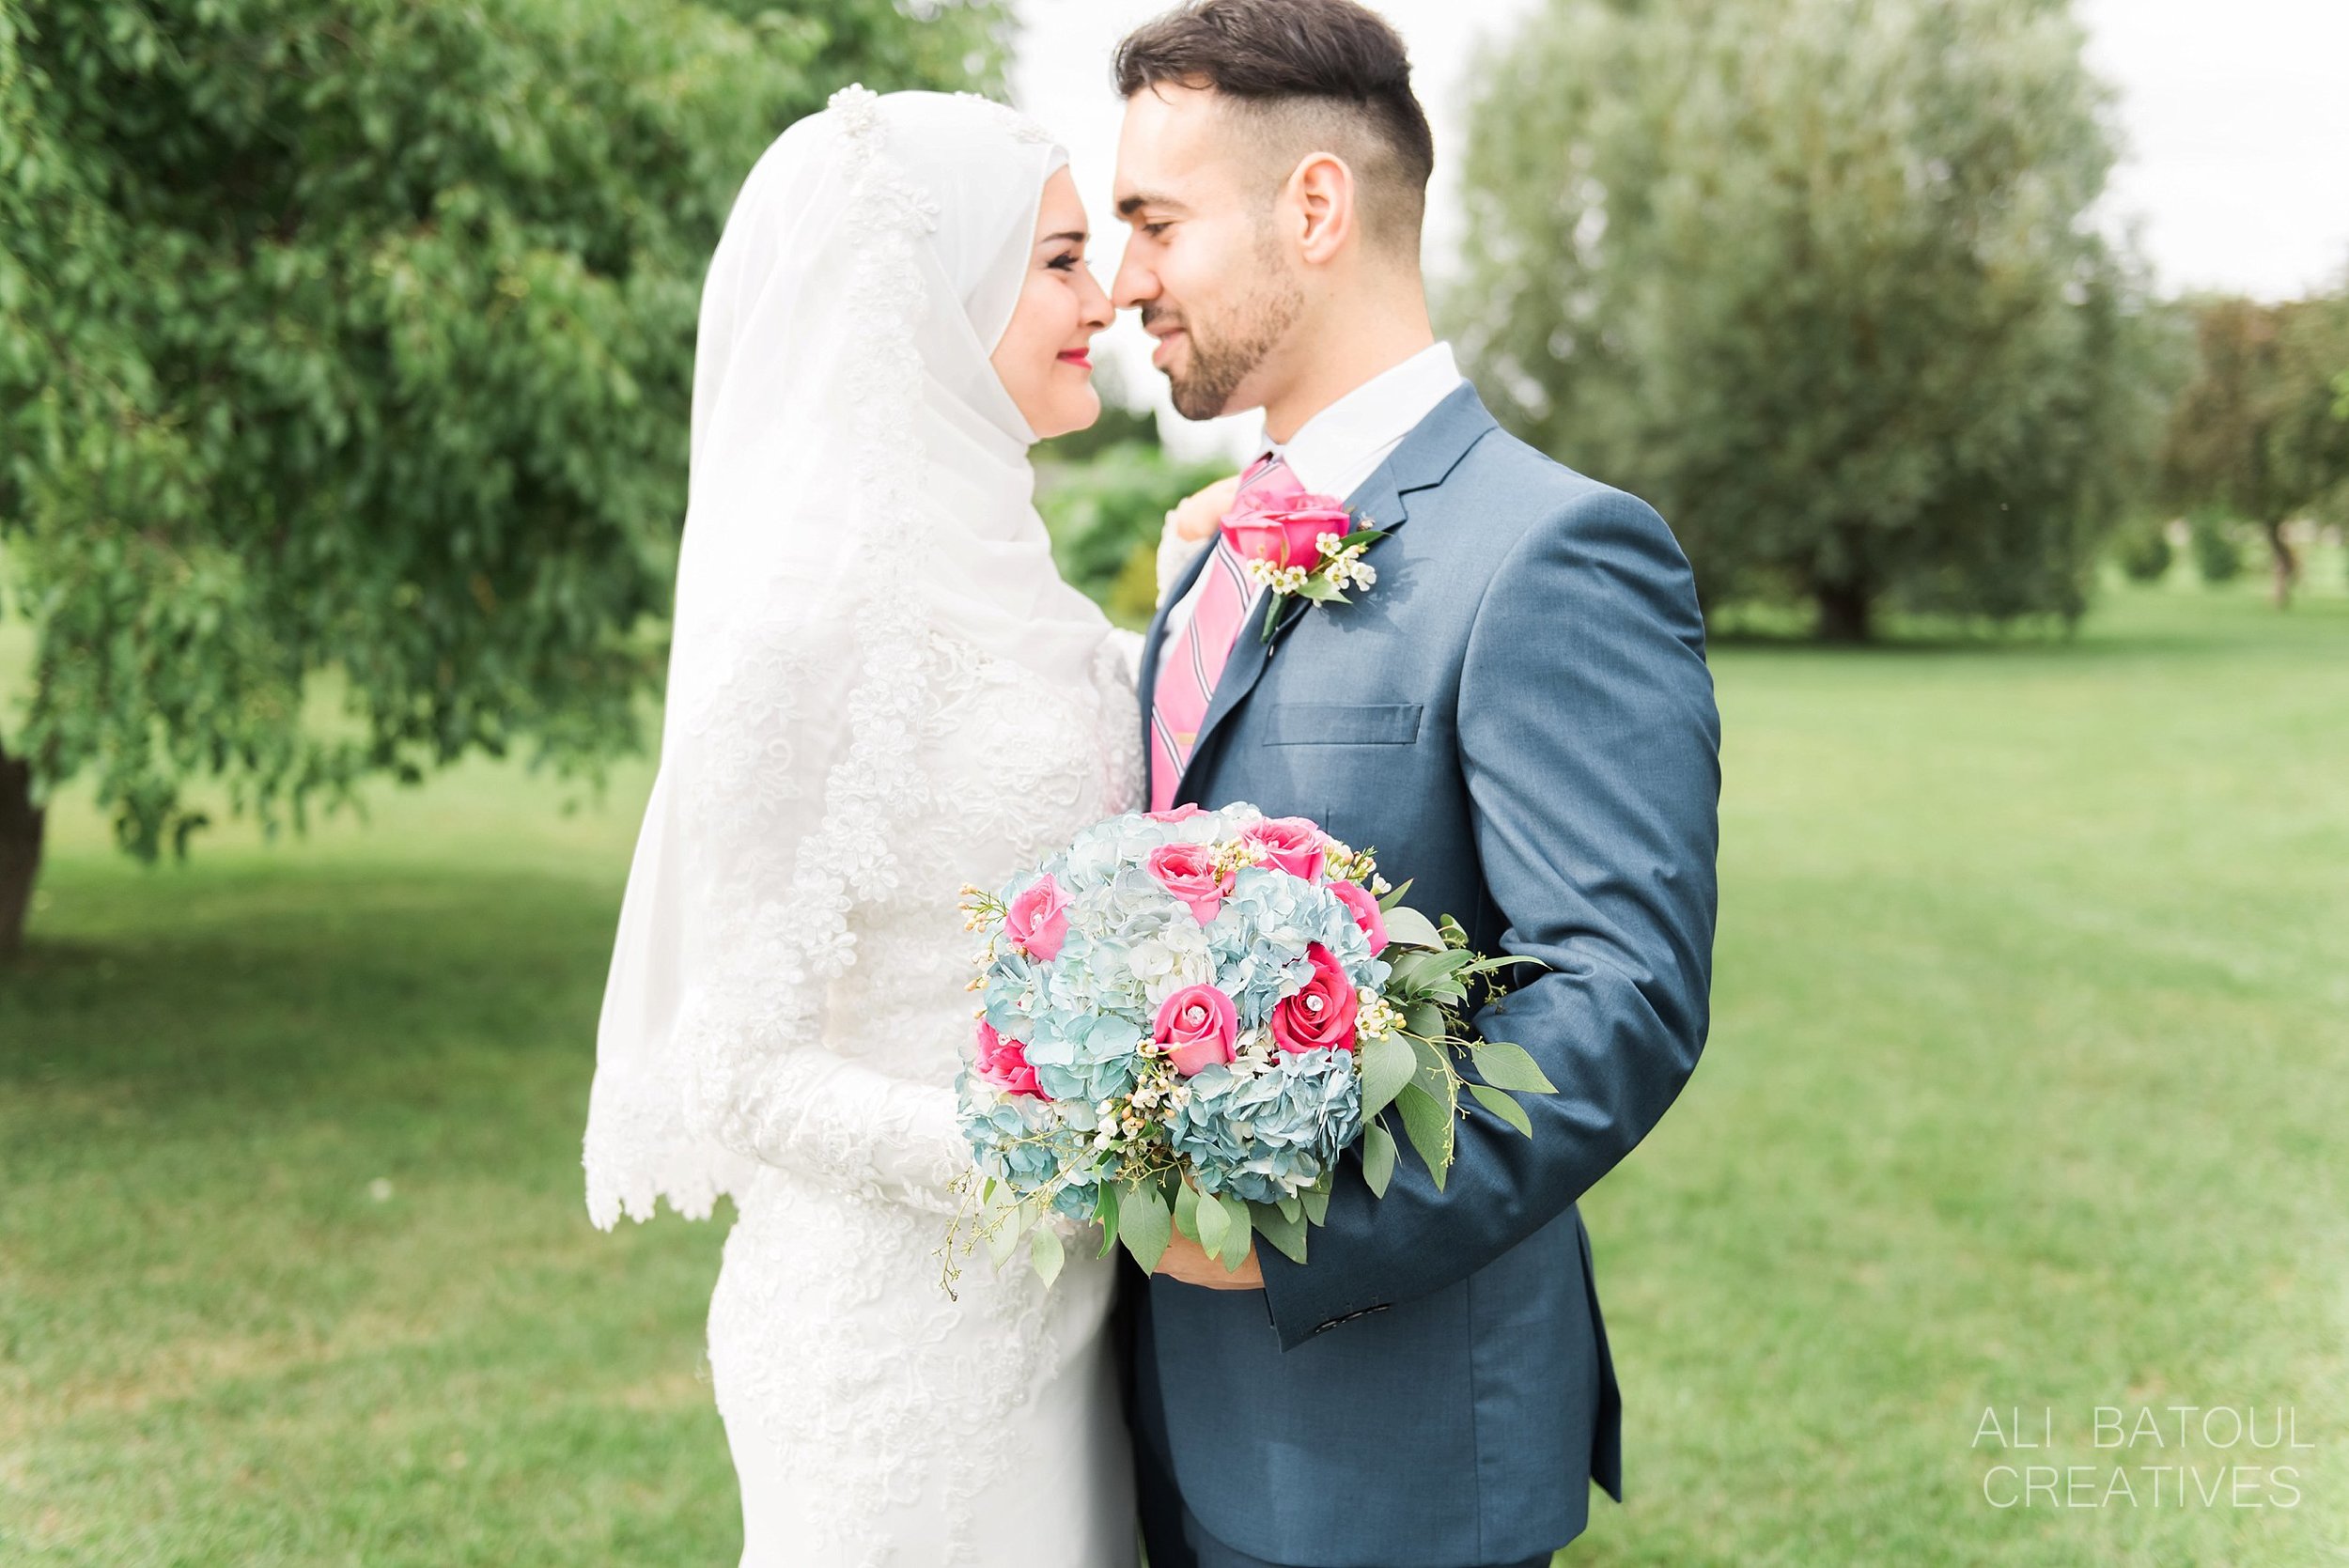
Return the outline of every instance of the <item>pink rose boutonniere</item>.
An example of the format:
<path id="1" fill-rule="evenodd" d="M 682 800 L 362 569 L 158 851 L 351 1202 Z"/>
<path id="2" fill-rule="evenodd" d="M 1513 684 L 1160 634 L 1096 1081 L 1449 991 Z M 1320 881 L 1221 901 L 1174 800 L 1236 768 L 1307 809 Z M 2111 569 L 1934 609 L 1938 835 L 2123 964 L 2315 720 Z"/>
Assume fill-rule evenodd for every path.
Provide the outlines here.
<path id="1" fill-rule="evenodd" d="M 1377 582 L 1377 571 L 1362 558 L 1371 544 L 1385 536 L 1385 530 L 1360 525 L 1338 498 L 1309 492 L 1271 498 L 1249 497 L 1221 521 L 1221 533 L 1250 576 L 1267 589 L 1267 612 L 1261 631 L 1263 641 L 1270 642 L 1285 606 L 1296 598 L 1315 602 L 1350 603 L 1346 589 L 1367 589 Z"/>

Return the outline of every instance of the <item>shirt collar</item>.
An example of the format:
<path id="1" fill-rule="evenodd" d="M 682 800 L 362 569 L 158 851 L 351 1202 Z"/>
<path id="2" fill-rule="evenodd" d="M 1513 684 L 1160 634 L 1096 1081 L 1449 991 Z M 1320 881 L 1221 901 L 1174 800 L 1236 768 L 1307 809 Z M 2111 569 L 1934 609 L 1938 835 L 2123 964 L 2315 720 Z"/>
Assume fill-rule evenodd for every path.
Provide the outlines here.
<path id="1" fill-rule="evenodd" d="M 1461 379 L 1451 345 L 1440 339 L 1361 384 L 1311 417 L 1284 445 L 1260 439 L 1259 451 L 1280 455 L 1300 485 L 1321 491 L 1402 439 L 1459 384 Z"/>

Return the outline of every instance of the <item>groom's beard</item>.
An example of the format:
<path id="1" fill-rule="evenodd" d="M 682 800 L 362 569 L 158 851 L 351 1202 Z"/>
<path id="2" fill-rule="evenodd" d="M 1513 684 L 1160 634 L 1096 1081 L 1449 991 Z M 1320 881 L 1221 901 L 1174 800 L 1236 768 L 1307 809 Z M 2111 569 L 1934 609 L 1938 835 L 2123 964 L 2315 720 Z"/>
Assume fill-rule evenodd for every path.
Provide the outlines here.
<path id="1" fill-rule="evenodd" d="M 1302 290 L 1284 273 L 1268 274 L 1257 291 L 1235 307 L 1229 321 L 1210 327 L 1191 317 L 1181 323 L 1190 340 L 1190 353 L 1180 370 L 1169 369 L 1170 393 L 1176 411 L 1186 419 L 1204 420 L 1221 416 L 1240 384 L 1256 370 L 1294 326 L 1303 307 Z"/>

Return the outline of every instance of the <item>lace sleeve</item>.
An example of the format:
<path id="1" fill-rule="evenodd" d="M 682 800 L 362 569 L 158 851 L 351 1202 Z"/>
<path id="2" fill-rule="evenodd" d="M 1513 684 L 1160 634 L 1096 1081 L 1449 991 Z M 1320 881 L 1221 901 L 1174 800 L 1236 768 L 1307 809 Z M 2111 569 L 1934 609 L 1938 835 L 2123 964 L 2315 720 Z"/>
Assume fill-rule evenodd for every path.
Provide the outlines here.
<path id="1" fill-rule="evenodd" d="M 701 1131 L 750 1157 L 812 1177 L 837 1190 L 855 1191 L 944 1214 L 956 1208 L 948 1185 L 971 1159 L 959 1131 L 952 1090 L 893 1077 L 815 1046 L 780 1050 L 731 1052 L 708 1060 L 700 1099 L 704 1109 Z"/>
<path id="2" fill-rule="evenodd" d="M 1103 683 L 1103 689 L 1130 700 L 1139 683 L 1140 663 L 1144 644 L 1143 633 L 1112 628 L 1108 638 L 1105 655 L 1114 675 L 1111 680 Z"/>
<path id="3" fill-rule="evenodd" d="M 720 760 L 700 806 L 708 895 L 693 921 L 697 983 L 688 988 L 679 1032 L 689 1044 L 683 1110 L 690 1129 L 740 1154 L 846 1189 L 948 1212 L 947 1182 L 969 1161 L 948 1086 L 897 1078 L 826 1047 L 826 990 L 857 960 L 854 910 L 897 886 L 894 846 L 932 801 L 917 752 L 928 686 L 920 629 L 884 597 L 859 612 L 851 638 L 812 619 L 787 626 L 761 655 L 741 660 L 731 685 L 736 696 L 707 716 Z M 843 668 L 843 643 L 853 644 L 858 656 Z"/>

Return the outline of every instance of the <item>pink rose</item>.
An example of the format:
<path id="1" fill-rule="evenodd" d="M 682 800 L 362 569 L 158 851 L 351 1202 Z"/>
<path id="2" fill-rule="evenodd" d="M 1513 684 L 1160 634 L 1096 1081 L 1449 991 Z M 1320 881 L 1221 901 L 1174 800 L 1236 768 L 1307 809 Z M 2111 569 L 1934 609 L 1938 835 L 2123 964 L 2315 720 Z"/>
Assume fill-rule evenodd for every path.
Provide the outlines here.
<path id="1" fill-rule="evenodd" d="M 1179 823 L 1201 814 L 1204 809 L 1194 802 L 1186 802 L 1165 811 L 1156 811 L 1146 814 L 1150 820 L 1162 823 Z"/>
<path id="2" fill-rule="evenodd" d="M 1316 540 L 1323 534 L 1346 535 L 1353 525 L 1342 499 L 1322 494 L 1303 492 L 1284 496 L 1252 497 L 1243 501 L 1221 524 L 1223 537 L 1242 559 L 1261 559 L 1279 567 L 1298 566 L 1311 570 L 1320 560 Z"/>
<path id="3" fill-rule="evenodd" d="M 1193 985 L 1174 992 L 1160 1004 L 1154 1022 L 1154 1038 L 1165 1050 L 1176 1070 L 1188 1078 L 1209 1065 L 1232 1061 L 1237 1031 L 1237 1010 L 1233 1000 L 1220 988 L 1209 985 Z"/>
<path id="4" fill-rule="evenodd" d="M 1219 912 L 1222 896 L 1230 891 L 1229 879 L 1216 872 L 1212 851 L 1207 846 L 1171 844 L 1151 850 L 1146 862 L 1147 871 L 1178 899 L 1188 905 L 1201 924 L 1211 924 Z"/>
<path id="5" fill-rule="evenodd" d="M 1327 947 L 1315 942 L 1307 948 L 1315 974 L 1301 990 L 1276 1002 L 1268 1025 L 1277 1047 L 1293 1053 L 1320 1048 L 1355 1048 L 1358 997 L 1350 979 Z"/>
<path id="6" fill-rule="evenodd" d="M 1328 883 L 1329 890 L 1344 903 L 1367 939 L 1371 955 L 1375 956 L 1382 951 L 1388 940 L 1383 916 L 1377 899 L 1364 887 L 1349 881 L 1338 880 Z"/>
<path id="7" fill-rule="evenodd" d="M 981 1078 L 1012 1094 L 1044 1097 L 1034 1069 L 1026 1060 L 1024 1041 L 1003 1038 L 982 1017 L 976 1024 L 976 1068 Z"/>
<path id="8" fill-rule="evenodd" d="M 1003 921 L 1006 934 L 1014 946 L 1035 959 L 1049 961 L 1057 955 L 1066 936 L 1069 899 L 1049 874 L 1012 899 Z"/>
<path id="9" fill-rule="evenodd" d="M 1318 826 L 1306 817 L 1269 818 L 1242 831 L 1241 841 L 1260 846 L 1266 853 L 1265 863 L 1311 882 L 1319 883 L 1327 867 L 1324 847 L 1328 841 Z"/>

